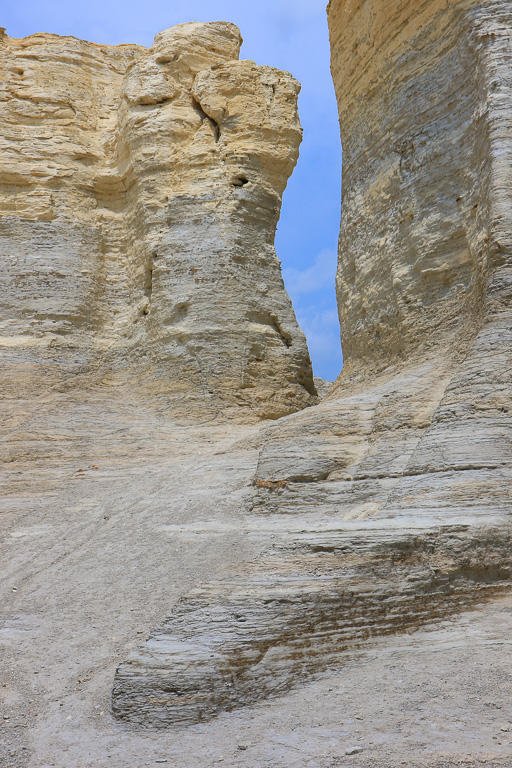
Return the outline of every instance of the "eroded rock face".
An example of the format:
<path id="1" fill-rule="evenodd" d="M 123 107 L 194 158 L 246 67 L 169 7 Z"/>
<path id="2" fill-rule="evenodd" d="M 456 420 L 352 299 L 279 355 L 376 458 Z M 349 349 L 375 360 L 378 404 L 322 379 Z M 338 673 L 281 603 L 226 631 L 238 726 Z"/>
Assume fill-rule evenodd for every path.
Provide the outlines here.
<path id="1" fill-rule="evenodd" d="M 350 372 L 368 378 L 393 363 L 412 362 L 437 354 L 463 357 L 485 318 L 490 300 L 504 288 L 493 284 L 493 275 L 506 267 L 504 255 L 510 246 L 510 214 L 505 181 L 509 175 L 508 138 L 503 119 L 510 109 L 508 43 L 510 3 L 461 0 L 447 4 L 436 2 L 404 4 L 392 9 L 388 3 L 331 2 L 329 15 L 332 49 L 332 70 L 338 98 L 343 149 L 343 206 L 337 286 L 344 352 Z"/>
<path id="2" fill-rule="evenodd" d="M 321 405 L 281 420 L 263 434 L 253 490 L 248 494 L 249 518 L 261 537 L 262 555 L 183 596 L 171 615 L 117 671 L 113 702 L 116 715 L 146 726 L 197 721 L 270 694 L 282 693 L 309 675 L 325 669 L 373 635 L 397 632 L 451 613 L 510 587 L 512 484 L 512 208 L 510 204 L 512 83 L 509 41 L 512 28 L 512 5 L 509 0 L 389 3 L 382 0 L 331 0 L 329 11 L 333 74 L 338 96 L 344 155 L 342 225 L 337 283 L 345 369 Z"/>
<path id="3" fill-rule="evenodd" d="M 371 381 L 376 368 L 430 361 L 446 384 L 424 435 L 412 461 L 415 472 L 498 467 L 512 461 L 512 436 L 510 432 L 511 361 L 512 210 L 509 187 L 512 147 L 506 119 L 512 107 L 512 84 L 508 41 L 512 22 L 512 5 L 505 1 L 480 2 L 465 0 L 445 5 L 436 2 L 390 11 L 386 5 L 375 1 L 368 10 L 357 3 L 332 3 L 330 15 L 334 78 L 338 94 L 344 148 L 343 215 L 337 288 L 348 367 L 339 380 L 340 388 L 350 386 L 350 379 Z M 364 28 L 365 35 L 349 54 L 348 41 L 356 28 Z M 364 63 L 366 76 L 357 80 L 353 77 Z M 371 54 L 365 55 L 369 39 L 374 43 Z M 372 211 L 366 225 L 364 211 Z"/>
<path id="4" fill-rule="evenodd" d="M 122 719 L 147 727 L 196 722 L 287 689 L 335 664 L 373 637 L 417 627 L 511 589 L 512 396 L 510 50 L 512 8 L 509 0 L 389 3 L 384 0 L 331 0 L 329 18 L 344 151 L 343 212 L 337 284 L 345 359 L 345 369 L 320 405 L 292 414 L 315 399 L 308 353 L 284 289 L 272 243 L 282 192 L 295 162 L 301 134 L 296 112 L 297 83 L 286 73 L 238 60 L 240 33 L 230 23 L 184 25 L 159 34 L 152 48 L 101 46 L 45 34 L 17 41 L 0 34 L 2 155 L 0 175 L 0 229 L 4 282 L 2 383 L 9 466 L 2 488 L 10 563 L 6 580 L 6 616 L 22 623 L 49 611 L 46 633 L 22 642 L 47 648 L 62 630 L 82 626 L 81 649 L 96 647 L 78 682 L 69 678 L 70 637 L 50 653 L 63 690 L 77 689 L 90 672 L 125 656 L 114 679 L 113 712 Z M 138 643 L 139 625 L 121 620 L 139 602 L 170 613 L 144 644 L 129 654 L 114 643 L 121 628 L 127 649 Z M 253 419 L 289 414 L 270 426 L 204 426 L 217 416 Z M 105 657 L 89 624 L 95 614 L 112 657 Z M 22 686 L 31 691 L 33 668 Z"/>
<path id="5" fill-rule="evenodd" d="M 297 160 L 301 134 L 297 110 L 298 83 L 287 73 L 238 59 L 241 40 L 238 29 L 229 23 L 191 24 L 175 27 L 157 35 L 151 49 L 133 45 L 111 47 L 45 34 L 18 40 L 3 36 L 0 42 L 2 158 L 0 170 L 0 247 L 4 301 L 2 306 L 3 392 L 18 398 L 23 391 L 28 399 L 50 387 L 100 388 L 125 386 L 142 398 L 190 418 L 219 415 L 247 418 L 274 418 L 314 403 L 316 396 L 307 347 L 283 283 L 273 243 L 284 188 Z"/>

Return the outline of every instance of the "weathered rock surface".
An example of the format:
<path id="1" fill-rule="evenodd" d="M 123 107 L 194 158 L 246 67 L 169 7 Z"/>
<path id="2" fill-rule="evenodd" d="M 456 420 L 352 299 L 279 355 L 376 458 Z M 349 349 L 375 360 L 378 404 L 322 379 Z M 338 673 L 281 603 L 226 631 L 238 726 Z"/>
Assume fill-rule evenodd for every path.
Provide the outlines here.
<path id="1" fill-rule="evenodd" d="M 250 563 L 239 565 L 183 597 L 169 616 L 117 671 L 113 698 L 114 714 L 133 722 L 155 726 L 178 722 L 194 722 L 287 689 L 331 665 L 371 636 L 402 631 L 470 606 L 510 586 L 511 569 L 512 393 L 512 208 L 510 204 L 512 87 L 510 43 L 512 5 L 509 0 L 391 3 L 380 0 L 331 0 L 329 11 L 333 74 L 338 96 L 344 154 L 342 223 L 337 284 L 345 368 L 323 404 L 281 420 L 263 434 L 253 493 L 247 497 L 255 527 L 271 546 Z"/>
<path id="2" fill-rule="evenodd" d="M 0 168 L 0 253 L 2 289 L 1 341 L 3 354 L 1 387 L 5 397 L 29 402 L 52 388 L 109 389 L 119 397 L 120 387 L 188 419 L 197 417 L 276 418 L 317 401 L 307 347 L 283 283 L 273 243 L 284 188 L 297 159 L 301 133 L 297 110 L 298 83 L 287 73 L 238 59 L 241 40 L 238 29 L 229 23 L 191 24 L 160 32 L 150 49 L 133 45 L 109 47 L 42 33 L 20 41 L 3 35 L 0 44 L 0 120 L 2 156 Z"/>
<path id="3" fill-rule="evenodd" d="M 114 669 L 187 592 L 215 580 L 227 565 L 253 560 L 270 535 L 282 545 L 291 522 L 284 514 L 267 525 L 261 516 L 248 516 L 242 501 L 256 468 L 258 450 L 249 448 L 262 428 L 258 425 L 179 426 L 145 408 L 110 403 L 110 409 L 94 399 L 63 412 L 43 405 L 40 418 L 54 421 L 53 460 L 34 462 L 30 473 L 18 463 L 3 478 L 0 522 L 1 602 L 0 764 L 9 768 L 39 768 L 43 765 L 128 768 L 161 762 L 181 768 L 210 768 L 216 764 L 237 768 L 329 768 L 348 759 L 355 768 L 387 768 L 404 763 L 410 768 L 441 768 L 447 764 L 475 768 L 509 768 L 512 739 L 512 595 L 411 633 L 370 638 L 348 652 L 330 673 L 291 692 L 187 728 L 162 729 L 150 732 L 115 721 L 108 710 Z M 80 439 L 64 438 L 66 422 L 80 429 Z M 364 753 L 345 759 L 346 748 L 362 744 Z M 425 553 L 417 557 L 417 573 L 425 575 Z M 58 455 L 62 444 L 70 448 L 70 455 Z"/>
<path id="4" fill-rule="evenodd" d="M 133 45 L 111 48 L 45 34 L 18 41 L 2 35 L 2 247 L 5 282 L 2 381 L 8 462 L 2 485 L 2 640 L 9 652 L 2 658 L 4 723 L 19 754 L 0 738 L 0 761 L 22 767 L 112 764 L 123 768 L 155 759 L 187 765 L 277 766 L 327 768 L 364 743 L 350 764 L 383 768 L 404 762 L 423 768 L 447 763 L 508 767 L 510 748 L 503 735 L 512 724 L 508 676 L 510 596 L 491 602 L 511 587 L 511 375 L 510 41 L 511 2 L 332 0 L 329 17 L 344 150 L 343 209 L 338 285 L 345 371 L 318 406 L 291 413 L 315 400 L 307 351 L 282 284 L 272 242 L 282 191 L 296 158 L 300 134 L 296 111 L 297 84 L 289 75 L 237 60 L 240 37 L 232 24 L 186 25 L 159 34 L 150 50 Z M 139 728 L 120 729 L 107 713 L 114 670 L 112 708 L 118 719 L 149 727 L 195 723 L 271 696 L 275 701 L 185 730 L 146 735 Z M 470 617 L 407 637 L 394 636 L 467 609 Z M 346 669 L 277 700 L 276 696 L 343 661 Z M 290 414 L 269 425 L 226 423 L 226 417 L 248 420 Z"/>
<path id="5" fill-rule="evenodd" d="M 317 391 L 318 395 L 321 399 L 325 397 L 330 390 L 333 382 L 322 379 L 321 377 L 315 376 L 314 379 L 315 387 Z"/>

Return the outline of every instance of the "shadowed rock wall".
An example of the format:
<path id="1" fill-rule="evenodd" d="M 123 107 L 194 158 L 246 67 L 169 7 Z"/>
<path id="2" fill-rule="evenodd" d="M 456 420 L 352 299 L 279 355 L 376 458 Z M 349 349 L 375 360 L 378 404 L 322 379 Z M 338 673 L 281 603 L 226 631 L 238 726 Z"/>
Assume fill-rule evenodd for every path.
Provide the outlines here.
<path id="1" fill-rule="evenodd" d="M 421 359 L 443 347 L 448 354 L 460 353 L 481 324 L 488 262 L 494 244 L 490 242 L 490 208 L 489 185 L 492 174 L 488 130 L 493 104 L 489 100 L 488 71 L 495 49 L 488 25 L 493 19 L 490 4 L 446 3 L 437 2 L 404 4 L 346 2 L 330 4 L 333 75 L 338 96 L 343 149 L 343 206 L 337 286 L 345 359 L 349 368 L 370 379 L 377 369 L 393 363 Z"/>

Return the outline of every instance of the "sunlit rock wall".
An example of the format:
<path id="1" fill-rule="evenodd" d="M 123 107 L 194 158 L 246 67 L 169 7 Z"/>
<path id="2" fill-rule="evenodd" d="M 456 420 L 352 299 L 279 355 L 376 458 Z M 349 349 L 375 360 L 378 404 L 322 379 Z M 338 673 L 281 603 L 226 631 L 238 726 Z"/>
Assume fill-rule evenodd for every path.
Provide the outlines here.
<path id="1" fill-rule="evenodd" d="M 161 32 L 150 49 L 133 45 L 112 47 L 41 33 L 22 40 L 0 38 L 0 120 L 2 149 L 0 165 L 0 260 L 2 287 L 1 334 L 3 351 L 2 386 L 4 394 L 28 399 L 50 387 L 123 387 L 192 418 L 199 415 L 274 418 L 315 402 L 315 391 L 307 347 L 283 283 L 273 244 L 283 190 L 297 160 L 301 134 L 297 110 L 298 83 L 287 73 L 238 59 L 241 40 L 237 27 L 227 23 L 189 24 Z"/>
<path id="2" fill-rule="evenodd" d="M 512 201 L 510 189 L 512 166 L 510 35 L 512 24 L 512 4 L 507 0 L 412 3 L 395 5 L 377 0 L 368 3 L 332 2 L 330 8 L 332 67 L 338 96 L 344 153 L 343 208 L 337 288 L 346 368 L 339 381 L 343 388 L 354 377 L 359 381 L 371 381 L 377 371 L 397 365 L 433 362 L 440 379 L 447 374 L 445 391 L 414 459 L 414 471 L 496 466 L 512 461 L 512 436 L 510 430 L 512 331 Z"/>

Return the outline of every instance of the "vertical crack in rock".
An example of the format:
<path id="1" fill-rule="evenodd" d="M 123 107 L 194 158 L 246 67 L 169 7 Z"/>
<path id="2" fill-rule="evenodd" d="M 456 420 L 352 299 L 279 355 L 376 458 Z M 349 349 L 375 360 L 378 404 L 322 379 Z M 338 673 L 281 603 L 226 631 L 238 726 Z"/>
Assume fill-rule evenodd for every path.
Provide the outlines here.
<path id="1" fill-rule="evenodd" d="M 179 601 L 167 619 L 116 670 L 112 709 L 117 717 L 146 726 L 194 722 L 284 691 L 333 665 L 374 636 L 411 629 L 490 598 L 511 586 L 512 434 L 512 267 L 511 142 L 512 86 L 510 42 L 512 19 L 511 0 L 416 1 L 392 6 L 382 0 L 330 0 L 329 15 L 333 76 L 338 99 L 343 150 L 343 198 L 337 291 L 346 366 L 323 403 L 277 422 L 263 433 L 253 488 L 248 493 L 247 535 L 261 547 L 261 555 L 194 589 Z M 235 74 L 227 64 L 196 75 L 194 90 L 204 108 L 228 134 L 233 125 L 222 94 Z M 249 307 L 248 320 L 283 348 L 275 309 Z M 280 92 L 282 75 L 266 78 L 269 110 Z M 235 167 L 230 180 L 246 173 L 246 160 Z M 235 192 L 243 196 L 252 183 Z"/>
<path id="2" fill-rule="evenodd" d="M 151 301 L 153 286 L 153 268 L 151 264 L 146 268 L 146 277 L 144 289 L 145 296 L 147 297 L 148 304 L 143 309 L 143 313 L 148 314 Z"/>
<path id="3" fill-rule="evenodd" d="M 207 115 L 196 98 L 192 97 L 192 101 L 193 107 L 199 115 L 202 121 L 207 120 L 211 124 L 215 138 L 215 142 L 218 143 L 220 139 L 220 128 L 219 124 L 215 120 L 215 119 Z"/>

